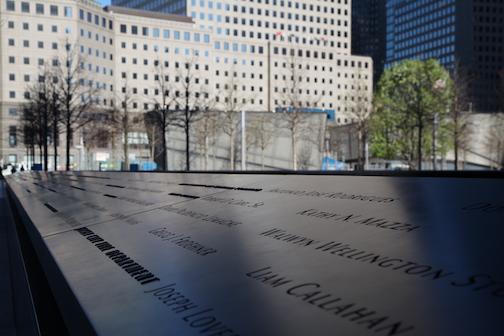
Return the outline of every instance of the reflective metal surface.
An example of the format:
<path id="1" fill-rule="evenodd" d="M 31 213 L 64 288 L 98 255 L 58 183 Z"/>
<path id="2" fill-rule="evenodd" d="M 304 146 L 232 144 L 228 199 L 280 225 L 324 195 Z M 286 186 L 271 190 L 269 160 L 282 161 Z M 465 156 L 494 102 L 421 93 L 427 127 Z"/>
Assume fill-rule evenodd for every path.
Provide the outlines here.
<path id="1" fill-rule="evenodd" d="M 103 335 L 453 335 L 502 335 L 504 310 L 504 220 L 504 180 L 495 179 L 328 176 L 171 174 L 125 173 L 36 173 L 9 176 L 8 183 L 41 240 L 96 332 Z"/>

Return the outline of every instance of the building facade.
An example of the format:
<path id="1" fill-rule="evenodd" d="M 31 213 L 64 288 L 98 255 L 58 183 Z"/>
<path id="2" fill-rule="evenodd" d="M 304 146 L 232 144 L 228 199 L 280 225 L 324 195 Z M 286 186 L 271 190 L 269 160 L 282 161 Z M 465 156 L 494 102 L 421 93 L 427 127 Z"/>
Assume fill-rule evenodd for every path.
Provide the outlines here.
<path id="1" fill-rule="evenodd" d="M 241 110 L 254 111 L 287 112 L 294 107 L 302 110 L 326 113 L 333 122 L 343 124 L 351 122 L 353 110 L 357 108 L 357 98 L 371 101 L 372 89 L 372 62 L 370 58 L 351 55 L 351 13 L 350 2 L 346 0 L 315 2 L 311 1 L 234 4 L 230 1 L 202 1 L 194 2 L 166 1 L 143 1 L 145 9 L 152 9 L 158 12 L 112 6 L 102 8 L 92 0 L 2 0 L 1 5 L 1 54 L 0 73 L 2 77 L 0 91 L 1 116 L 0 121 L 0 159 L 4 162 L 26 162 L 26 154 L 19 133 L 20 107 L 25 100 L 28 85 L 35 83 L 44 65 L 56 64 L 68 44 L 82 56 L 81 66 L 90 74 L 89 84 L 100 88 L 99 105 L 105 111 L 125 103 L 131 111 L 141 114 L 151 110 L 163 103 L 161 81 L 170 87 L 171 107 L 177 109 L 183 95 L 187 77 L 192 85 L 191 99 L 207 100 L 207 107 L 225 111 L 232 106 Z M 85 160 L 83 136 L 75 133 L 71 152 L 76 168 Z M 139 156 L 148 156 L 147 135 L 134 131 L 128 141 L 144 149 Z M 177 15 L 186 13 L 190 16 Z"/>
<path id="2" fill-rule="evenodd" d="M 399 61 L 409 59 L 438 59 L 447 69 L 452 70 L 456 67 L 464 72 L 470 82 L 468 90 L 469 100 L 476 111 L 481 112 L 496 112 L 503 109 L 501 98 L 502 94 L 502 72 L 504 68 L 504 1 L 466 0 L 462 1 L 450 0 L 387 0 L 386 7 L 386 66 L 390 66 Z"/>
<path id="3" fill-rule="evenodd" d="M 384 69 L 385 57 L 385 49 L 386 43 L 385 39 L 386 33 L 386 0 L 361 0 L 357 1 L 352 1 L 352 54 L 357 55 L 369 56 L 373 59 L 374 67 L 374 82 L 377 83 Z"/>

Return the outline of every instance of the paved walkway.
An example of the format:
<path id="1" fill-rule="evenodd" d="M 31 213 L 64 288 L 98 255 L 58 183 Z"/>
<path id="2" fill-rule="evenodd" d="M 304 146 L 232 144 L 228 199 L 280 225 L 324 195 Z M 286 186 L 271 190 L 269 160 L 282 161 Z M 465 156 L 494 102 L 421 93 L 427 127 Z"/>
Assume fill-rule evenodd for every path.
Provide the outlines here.
<path id="1" fill-rule="evenodd" d="M 11 223 L 11 219 L 7 201 L 6 189 L 4 180 L 0 179 L 0 335 L 5 336 L 14 335 L 16 334 L 15 325 L 15 321 L 13 301 L 13 293 L 11 279 L 11 271 L 7 230 L 7 225 Z"/>

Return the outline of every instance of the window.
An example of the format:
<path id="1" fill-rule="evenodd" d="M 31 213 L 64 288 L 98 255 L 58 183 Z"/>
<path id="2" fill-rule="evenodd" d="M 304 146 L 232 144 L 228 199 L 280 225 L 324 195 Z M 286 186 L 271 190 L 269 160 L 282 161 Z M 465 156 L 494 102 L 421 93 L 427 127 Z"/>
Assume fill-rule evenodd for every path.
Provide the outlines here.
<path id="1" fill-rule="evenodd" d="M 54 5 L 51 5 L 50 8 L 50 15 L 53 16 L 58 16 L 58 6 Z"/>
<path id="2" fill-rule="evenodd" d="M 17 108 L 12 107 L 8 109 L 8 114 L 11 116 L 16 116 L 17 114 Z"/>
<path id="3" fill-rule="evenodd" d="M 184 32 L 184 41 L 190 41 L 190 33 L 188 32 Z"/>
<path id="4" fill-rule="evenodd" d="M 180 40 L 180 32 L 178 31 L 174 31 L 174 36 L 175 40 Z"/>
<path id="5" fill-rule="evenodd" d="M 8 40 L 8 45 L 11 46 L 15 46 L 15 40 L 11 38 L 9 39 Z"/>
<path id="6" fill-rule="evenodd" d="M 7 0 L 6 3 L 6 7 L 7 11 L 15 11 L 15 4 L 14 0 Z"/>
<path id="7" fill-rule="evenodd" d="M 29 13 L 30 11 L 30 4 L 27 2 L 22 2 L 21 5 L 21 11 L 24 13 Z"/>
<path id="8" fill-rule="evenodd" d="M 9 74 L 9 81 L 15 81 L 15 74 Z"/>
<path id="9" fill-rule="evenodd" d="M 127 26 L 125 24 L 121 24 L 120 27 L 120 32 L 123 33 L 127 33 Z"/>
<path id="10" fill-rule="evenodd" d="M 64 9 L 64 16 L 66 17 L 70 17 L 71 19 L 72 15 L 72 7 L 65 6 Z"/>
<path id="11" fill-rule="evenodd" d="M 134 25 L 132 26 L 131 27 L 131 33 L 134 35 L 138 35 L 138 27 Z"/>
<path id="12" fill-rule="evenodd" d="M 158 38 L 159 38 L 160 34 L 160 32 L 159 28 L 154 28 L 153 31 L 153 37 Z"/>
<path id="13" fill-rule="evenodd" d="M 142 35 L 144 36 L 148 36 L 149 34 L 149 29 L 146 27 L 142 27 Z"/>
<path id="14" fill-rule="evenodd" d="M 16 126 L 9 126 L 9 146 L 12 147 L 16 147 L 17 145 L 17 130 Z"/>
<path id="15" fill-rule="evenodd" d="M 16 97 L 15 91 L 9 91 L 9 98 L 13 99 L 17 98 Z"/>
<path id="16" fill-rule="evenodd" d="M 9 56 L 9 64 L 15 64 L 15 57 L 13 56 Z"/>
<path id="17" fill-rule="evenodd" d="M 29 65 L 30 64 L 30 60 L 29 57 L 25 57 L 23 58 L 23 62 L 25 65 Z"/>
<path id="18" fill-rule="evenodd" d="M 29 30 L 29 23 L 25 22 L 23 24 L 23 30 Z"/>
<path id="19" fill-rule="evenodd" d="M 42 24 L 38 24 L 37 27 L 37 31 L 42 32 L 43 30 L 43 25 Z"/>
<path id="20" fill-rule="evenodd" d="M 54 33 L 57 33 L 58 31 L 58 26 L 54 25 L 51 27 L 51 31 Z"/>
<path id="21" fill-rule="evenodd" d="M 10 29 L 14 29 L 14 25 L 15 27 L 14 22 L 15 21 L 8 21 L 8 28 Z"/>
<path id="22" fill-rule="evenodd" d="M 170 38 L 170 30 L 166 29 L 164 29 L 163 32 L 163 38 L 166 39 Z"/>

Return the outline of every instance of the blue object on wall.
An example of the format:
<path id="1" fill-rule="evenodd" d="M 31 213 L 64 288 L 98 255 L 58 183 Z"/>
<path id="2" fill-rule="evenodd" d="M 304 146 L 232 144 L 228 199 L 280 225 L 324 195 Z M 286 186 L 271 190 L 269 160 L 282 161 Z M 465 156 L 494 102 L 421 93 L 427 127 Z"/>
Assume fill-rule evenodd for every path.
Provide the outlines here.
<path id="1" fill-rule="evenodd" d="M 34 171 L 42 171 L 42 164 L 38 163 L 36 163 L 32 165 L 31 170 Z"/>

